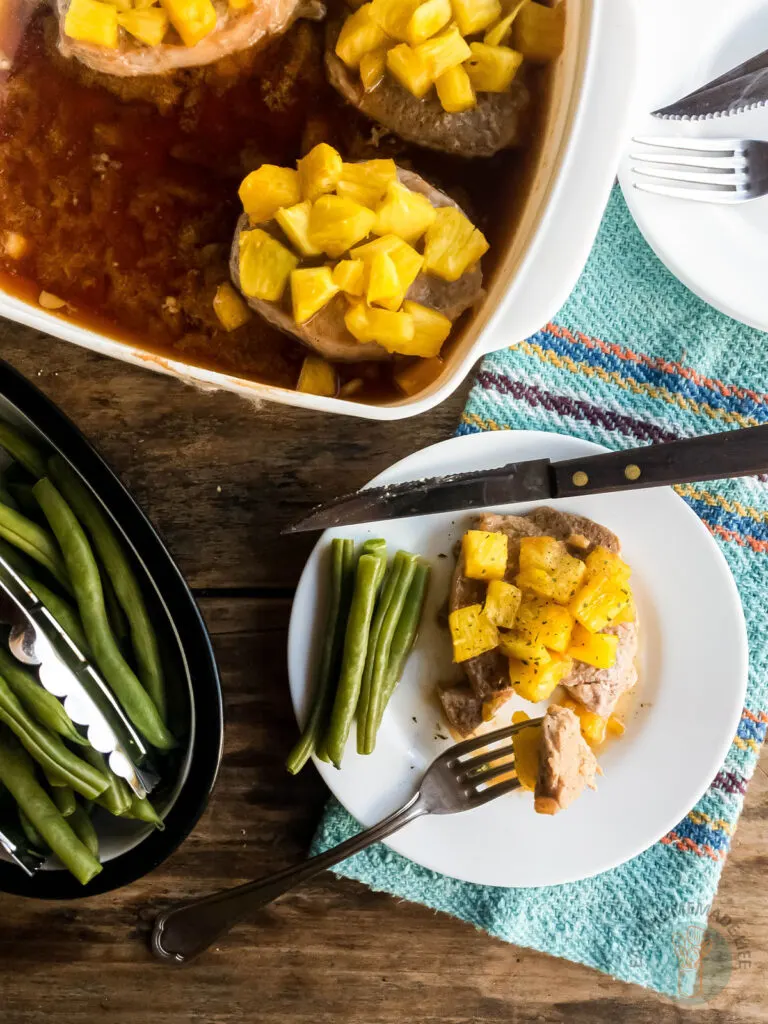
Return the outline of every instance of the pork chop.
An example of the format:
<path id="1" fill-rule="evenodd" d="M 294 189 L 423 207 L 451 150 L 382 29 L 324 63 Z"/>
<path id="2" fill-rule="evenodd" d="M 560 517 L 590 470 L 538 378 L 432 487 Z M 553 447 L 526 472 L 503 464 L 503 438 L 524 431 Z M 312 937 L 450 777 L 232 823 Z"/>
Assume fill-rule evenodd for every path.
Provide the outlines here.
<path id="1" fill-rule="evenodd" d="M 534 806 L 537 813 L 552 815 L 566 808 L 579 796 L 586 786 L 595 789 L 595 776 L 601 772 L 594 754 L 582 736 L 578 717 L 569 709 L 553 704 L 547 710 L 541 726 L 539 769 L 534 796 Z"/>
<path id="2" fill-rule="evenodd" d="M 472 734 L 482 723 L 482 701 L 467 683 L 445 688 L 439 688 L 438 694 L 446 718 L 452 730 L 461 737 L 466 737 Z"/>

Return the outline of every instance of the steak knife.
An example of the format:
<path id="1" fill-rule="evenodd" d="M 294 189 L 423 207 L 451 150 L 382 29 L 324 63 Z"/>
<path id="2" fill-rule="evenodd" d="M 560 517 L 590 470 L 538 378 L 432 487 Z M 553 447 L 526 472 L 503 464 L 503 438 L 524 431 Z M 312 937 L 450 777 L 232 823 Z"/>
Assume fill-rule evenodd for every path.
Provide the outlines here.
<path id="1" fill-rule="evenodd" d="M 653 112 L 654 116 L 666 119 L 694 121 L 729 115 L 757 108 L 768 103 L 768 49 L 671 104 Z"/>
<path id="2" fill-rule="evenodd" d="M 315 508 L 305 519 L 285 529 L 283 533 L 298 533 L 361 523 L 456 511 L 464 511 L 521 502 L 543 501 L 576 496 L 768 473 L 768 424 L 758 426 L 622 451 L 590 455 L 555 463 L 547 459 L 508 464 L 498 468 L 424 479 L 364 489 Z"/>

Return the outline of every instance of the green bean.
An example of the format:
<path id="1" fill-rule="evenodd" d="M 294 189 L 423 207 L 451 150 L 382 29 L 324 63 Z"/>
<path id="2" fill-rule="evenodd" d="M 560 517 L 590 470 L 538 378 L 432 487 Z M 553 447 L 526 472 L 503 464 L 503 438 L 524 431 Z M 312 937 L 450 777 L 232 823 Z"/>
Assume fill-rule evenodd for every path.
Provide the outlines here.
<path id="1" fill-rule="evenodd" d="M 21 808 L 17 807 L 19 823 L 26 840 L 33 849 L 43 852 L 48 849 L 45 842 L 27 816 Z"/>
<path id="2" fill-rule="evenodd" d="M 45 458 L 40 449 L 23 434 L 6 422 L 0 420 L 0 447 L 4 448 L 12 458 L 23 466 L 33 477 L 38 478 L 45 476 L 46 472 Z"/>
<path id="3" fill-rule="evenodd" d="M 108 779 L 68 749 L 59 737 L 38 725 L 24 709 L 4 678 L 0 677 L 0 720 L 8 726 L 25 748 L 44 770 L 50 772 L 54 777 L 60 776 L 64 783 L 86 798 L 96 797 L 106 789 Z"/>
<path id="4" fill-rule="evenodd" d="M 346 620 L 342 606 L 345 574 L 354 557 L 354 542 L 350 539 L 334 538 L 329 549 L 330 564 L 329 583 L 329 606 L 324 628 L 322 649 L 310 712 L 300 738 L 290 753 L 286 763 L 287 770 L 294 775 L 305 765 L 325 731 L 333 695 L 332 680 L 337 671 Z"/>
<path id="5" fill-rule="evenodd" d="M 62 549 L 67 569 L 72 579 L 83 625 L 95 661 L 132 723 L 150 744 L 160 749 L 169 749 L 175 745 L 174 738 L 165 726 L 155 705 L 120 652 L 108 623 L 99 571 L 88 541 L 74 514 L 50 480 L 46 478 L 35 484 L 35 494 Z"/>
<path id="6" fill-rule="evenodd" d="M 3 644 L 0 644 L 0 674 L 18 699 L 26 709 L 42 726 L 70 741 L 81 745 L 87 742 L 72 722 L 59 699 L 44 689 L 35 676 L 19 664 L 9 653 Z"/>
<path id="7" fill-rule="evenodd" d="M 357 719 L 357 747 L 358 753 L 364 753 L 363 746 L 364 731 L 370 702 L 371 688 L 377 640 L 381 630 L 382 623 L 392 599 L 402 568 L 402 560 L 396 555 L 392 565 L 385 575 L 380 594 L 375 609 L 369 634 L 365 666 L 362 679 L 360 694 L 356 711 Z"/>
<path id="8" fill-rule="evenodd" d="M 372 752 L 375 746 L 380 701 L 382 697 L 393 637 L 404 607 L 409 590 L 414 577 L 417 561 L 416 556 L 406 552 L 397 552 L 396 560 L 401 559 L 401 568 L 389 605 L 386 610 L 376 642 L 370 689 L 370 697 L 363 732 L 363 743 L 358 745 L 361 753 L 368 754 Z"/>
<path id="9" fill-rule="evenodd" d="M 146 798 L 141 799 L 132 793 L 130 807 L 122 816 L 126 818 L 138 820 L 154 825 L 158 831 L 163 831 L 165 827 L 163 820 L 158 814 L 151 802 Z"/>
<path id="10" fill-rule="evenodd" d="M 133 649 L 135 654 L 139 677 L 164 720 L 166 708 L 164 674 L 156 634 L 137 579 L 121 544 L 107 518 L 86 486 L 63 459 L 55 457 L 48 462 L 51 476 L 79 520 L 83 523 L 112 582 L 119 602 L 128 619 Z"/>
<path id="11" fill-rule="evenodd" d="M 387 705 L 400 679 L 405 663 L 416 640 L 422 615 L 430 574 L 430 566 L 420 561 L 416 567 L 413 579 L 408 592 L 402 612 L 393 636 L 385 678 L 378 705 L 375 726 L 377 732 Z"/>
<path id="12" fill-rule="evenodd" d="M 65 590 L 71 591 L 66 569 L 56 544 L 47 532 L 36 523 L 6 505 L 0 504 L 0 537 L 21 550 L 49 571 Z"/>
<path id="13" fill-rule="evenodd" d="M 116 640 L 122 644 L 128 635 L 128 624 L 124 613 L 120 605 L 110 578 L 102 565 L 99 570 L 104 596 L 105 606 L 109 623 Z"/>
<path id="14" fill-rule="evenodd" d="M 33 578 L 22 574 L 23 581 L 33 593 L 84 655 L 89 656 L 91 652 L 77 611 L 70 603 Z"/>
<path id="15" fill-rule="evenodd" d="M 19 575 L 34 575 L 35 567 L 33 563 L 17 548 L 0 537 L 0 554 Z"/>
<path id="16" fill-rule="evenodd" d="M 340 766 L 345 746 L 357 706 L 365 662 L 369 632 L 379 585 L 385 571 L 386 559 L 385 549 L 379 548 L 376 554 L 363 553 L 358 561 L 353 595 L 345 633 L 344 646 L 339 680 L 325 742 L 327 752 L 336 767 Z"/>
<path id="17" fill-rule="evenodd" d="M 10 792 L 18 805 L 45 842 L 61 861 L 81 883 L 85 884 L 101 871 L 100 863 L 79 839 L 35 777 L 34 768 L 28 756 L 11 738 L 4 734 L 0 739 L 0 780 Z"/>
<path id="18" fill-rule="evenodd" d="M 94 801 L 115 816 L 123 816 L 131 806 L 132 794 L 126 782 L 111 771 L 104 756 L 93 748 L 88 746 L 83 752 L 84 759 L 106 777 L 108 783 L 107 787 Z"/>
<path id="19" fill-rule="evenodd" d="M 75 834 L 94 858 L 98 858 L 99 854 L 99 843 L 98 836 L 89 815 L 82 806 L 76 805 L 69 818 L 69 823 Z"/>
<path id="20" fill-rule="evenodd" d="M 74 812 L 76 807 L 76 803 L 74 791 L 68 786 L 63 786 L 55 785 L 51 787 L 51 795 L 54 803 L 61 814 L 66 818 L 71 816 Z"/>

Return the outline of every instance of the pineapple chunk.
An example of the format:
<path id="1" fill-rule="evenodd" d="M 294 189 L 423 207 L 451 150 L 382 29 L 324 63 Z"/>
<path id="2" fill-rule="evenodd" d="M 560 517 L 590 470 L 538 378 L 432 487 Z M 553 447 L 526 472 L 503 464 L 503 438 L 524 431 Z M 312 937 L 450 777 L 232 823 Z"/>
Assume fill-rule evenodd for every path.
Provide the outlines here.
<path id="1" fill-rule="evenodd" d="M 195 45 L 212 32 L 216 25 L 217 19 L 216 10 L 210 0 L 161 0 L 163 6 L 167 13 L 171 23 L 178 33 L 186 46 L 191 47 Z"/>
<path id="2" fill-rule="evenodd" d="M 521 788 L 531 791 L 535 790 L 539 768 L 541 736 L 541 724 L 524 728 L 513 734 L 512 739 L 515 772 L 519 781 Z M 512 719 L 515 725 L 529 718 L 524 712 L 516 712 Z M 514 717 L 518 715 L 516 723 Z"/>
<path id="3" fill-rule="evenodd" d="M 636 621 L 637 615 L 633 596 L 630 591 L 629 599 L 626 604 L 620 609 L 618 613 L 611 617 L 609 621 L 609 625 L 618 625 L 624 623 L 630 623 Z"/>
<path id="4" fill-rule="evenodd" d="M 253 6 L 254 0 L 228 0 L 228 7 L 230 11 L 241 11 Z"/>
<path id="5" fill-rule="evenodd" d="M 407 32 L 411 17 L 420 5 L 421 0 L 373 0 L 371 7 L 371 18 L 388 36 L 401 41 L 407 41 Z"/>
<path id="6" fill-rule="evenodd" d="M 477 604 L 453 610 L 449 616 L 449 628 L 452 636 L 454 662 L 459 663 L 478 656 L 498 646 L 499 639 L 497 627 L 483 614 L 482 605 Z"/>
<path id="7" fill-rule="evenodd" d="M 387 52 L 387 67 L 390 72 L 411 94 L 420 99 L 425 96 L 433 84 L 433 80 L 428 66 L 417 50 L 404 43 L 394 47 Z"/>
<path id="8" fill-rule="evenodd" d="M 309 241 L 309 223 L 312 204 L 309 199 L 291 206 L 282 207 L 275 212 L 275 219 L 293 246 L 304 256 L 316 256 L 321 254 L 321 250 Z"/>
<path id="9" fill-rule="evenodd" d="M 391 301 L 379 302 L 391 311 L 399 310 L 404 301 L 409 289 L 417 277 L 423 265 L 423 257 L 414 249 L 401 239 L 394 235 L 386 235 L 356 248 L 351 253 L 353 258 L 363 260 L 369 273 L 371 262 L 375 254 L 379 252 L 386 252 L 395 265 L 400 283 L 400 291 Z"/>
<path id="10" fill-rule="evenodd" d="M 502 9 L 499 0 L 451 0 L 455 20 L 462 35 L 467 36 L 480 32 L 492 25 L 501 17 Z"/>
<path id="11" fill-rule="evenodd" d="M 537 665 L 543 665 L 551 661 L 551 656 L 548 650 L 542 645 L 538 644 L 515 633 L 502 633 L 500 645 L 504 654 L 525 664 Z"/>
<path id="12" fill-rule="evenodd" d="M 515 629 L 515 635 L 558 652 L 563 652 L 568 648 L 574 624 L 572 615 L 567 609 L 553 602 L 525 594 L 518 613 Z"/>
<path id="13" fill-rule="evenodd" d="M 581 625 L 577 623 L 573 630 L 568 654 L 576 660 L 589 664 L 599 669 L 606 669 L 611 667 L 615 664 L 618 642 L 618 637 L 614 635 L 608 635 L 600 633 L 591 633 Z"/>
<path id="14" fill-rule="evenodd" d="M 537 703 L 548 699 L 562 680 L 570 673 L 572 666 L 571 659 L 559 654 L 553 654 L 550 661 L 541 665 L 526 664 L 515 659 L 510 659 L 509 666 L 510 680 L 518 695 L 524 699 Z"/>
<path id="15" fill-rule="evenodd" d="M 394 181 L 389 184 L 386 196 L 376 209 L 376 222 L 373 228 L 373 233 L 380 236 L 392 234 L 411 244 L 417 241 L 435 219 L 436 212 L 427 197 L 412 191 L 398 182 Z"/>
<path id="16" fill-rule="evenodd" d="M 438 97 L 444 110 L 449 113 L 459 113 L 474 108 L 477 102 L 474 89 L 466 70 L 463 66 L 459 65 L 450 69 L 437 78 L 435 84 Z"/>
<path id="17" fill-rule="evenodd" d="M 309 228 L 309 241 L 333 258 L 339 257 L 351 247 L 368 236 L 375 220 L 375 215 L 371 210 L 352 200 L 332 195 L 322 195 L 313 205 L 310 215 Z"/>
<path id="18" fill-rule="evenodd" d="M 452 328 L 452 324 L 449 319 L 439 312 L 407 299 L 403 304 L 403 311 L 411 315 L 413 319 L 415 330 L 413 354 L 426 359 L 431 359 L 438 355 Z"/>
<path id="19" fill-rule="evenodd" d="M 495 625 L 504 629 L 511 629 L 514 625 L 522 597 L 521 592 L 513 585 L 501 580 L 494 579 L 489 582 L 486 594 L 484 613 Z"/>
<path id="20" fill-rule="evenodd" d="M 599 633 L 616 619 L 625 609 L 631 598 L 631 591 L 626 583 L 618 583 L 605 576 L 596 576 L 588 581 L 577 593 L 569 605 L 569 609 L 574 618 L 590 632 Z"/>
<path id="21" fill-rule="evenodd" d="M 335 54 L 350 68 L 358 68 L 363 55 L 381 47 L 387 42 L 387 35 L 371 18 L 372 3 L 366 3 L 347 18 L 342 27 L 335 48 Z"/>
<path id="22" fill-rule="evenodd" d="M 343 163 L 341 175 L 336 186 L 336 191 L 339 196 L 350 199 L 372 209 L 376 208 L 391 184 L 397 180 L 397 169 L 393 159 L 377 159 L 353 163 Z"/>
<path id="23" fill-rule="evenodd" d="M 213 300 L 213 308 L 216 315 L 225 330 L 229 332 L 243 326 L 251 317 L 251 312 L 241 297 L 229 282 L 224 282 L 218 287 Z"/>
<path id="24" fill-rule="evenodd" d="M 468 530 L 462 538 L 462 550 L 464 558 L 464 574 L 467 578 L 484 580 L 503 579 L 506 569 L 508 554 L 508 539 L 505 534 L 475 530 Z"/>
<path id="25" fill-rule="evenodd" d="M 314 354 L 306 355 L 303 362 L 297 385 L 297 391 L 327 397 L 335 397 L 338 389 L 338 384 L 336 372 L 333 366 L 324 359 Z"/>
<path id="26" fill-rule="evenodd" d="M 487 241 L 483 235 L 468 219 L 461 211 L 453 207 L 443 207 L 436 210 L 436 216 L 432 225 L 427 229 L 424 252 L 425 268 L 445 280 L 452 282 L 457 281 L 489 248 Z"/>
<path id="27" fill-rule="evenodd" d="M 625 726 L 622 720 L 616 714 L 611 714 L 608 719 L 607 724 L 607 731 L 612 735 L 619 737 L 623 735 L 625 731 Z"/>
<path id="28" fill-rule="evenodd" d="M 603 546 L 597 546 L 587 557 L 585 561 L 587 570 L 587 580 L 600 575 L 609 577 L 620 583 L 627 582 L 631 575 L 631 568 L 619 556 Z"/>
<path id="29" fill-rule="evenodd" d="M 494 693 L 496 694 L 483 702 L 481 714 L 483 722 L 488 722 L 492 720 L 501 708 L 513 695 L 513 692 L 511 688 Z M 513 777 L 513 769 L 510 764 L 510 777 Z"/>
<path id="30" fill-rule="evenodd" d="M 116 48 L 118 44 L 118 13 L 116 7 L 98 0 L 72 0 L 67 12 L 64 23 L 64 32 L 68 37 L 107 48 Z"/>
<path id="31" fill-rule="evenodd" d="M 544 536 L 522 537 L 520 543 L 519 562 L 520 570 L 539 569 L 550 571 L 554 570 L 565 552 L 565 548 L 563 544 L 552 537 Z"/>
<path id="32" fill-rule="evenodd" d="M 400 283 L 396 267 L 390 256 L 385 251 L 378 251 L 372 258 L 368 277 L 367 298 L 369 305 L 380 304 L 385 305 L 392 302 L 400 293 Z"/>
<path id="33" fill-rule="evenodd" d="M 134 8 L 138 10 L 142 10 L 150 8 L 158 4 L 160 0 L 136 0 L 132 3 L 128 0 L 120 0 L 120 4 L 117 4 L 118 9 L 130 9 Z M 120 6 L 124 3 L 124 7 Z"/>
<path id="34" fill-rule="evenodd" d="M 394 377 L 395 382 L 402 392 L 409 397 L 414 395 L 425 389 L 440 377 L 445 365 L 440 358 L 422 358 L 395 372 Z"/>
<path id="35" fill-rule="evenodd" d="M 535 2 L 524 5 L 514 22 L 512 33 L 514 47 L 527 58 L 533 61 L 545 63 L 558 57 L 563 50 L 565 37 L 565 3 L 559 2 L 555 7 L 548 7 Z"/>
<path id="36" fill-rule="evenodd" d="M 333 282 L 348 295 L 359 297 L 363 295 L 365 290 L 365 263 L 361 260 L 345 260 L 336 264 L 332 272 Z"/>
<path id="37" fill-rule="evenodd" d="M 291 272 L 297 267 L 299 261 L 297 257 L 273 237 L 261 229 L 257 228 L 251 231 L 243 231 L 240 236 L 239 261 L 240 288 L 247 297 L 274 302 L 280 302 Z"/>
<path id="38" fill-rule="evenodd" d="M 343 164 L 341 156 L 334 148 L 325 143 L 319 143 L 305 157 L 298 161 L 297 166 L 302 198 L 314 201 L 325 194 L 333 191 L 341 176 Z"/>
<path id="39" fill-rule="evenodd" d="M 520 572 L 516 579 L 517 585 L 524 590 L 529 590 L 545 598 L 550 598 L 563 605 L 568 603 L 575 595 L 586 573 L 585 563 L 569 554 L 564 544 L 552 538 L 544 537 L 535 537 L 521 539 L 520 558 Z"/>
<path id="40" fill-rule="evenodd" d="M 386 47 L 381 47 L 366 53 L 361 57 L 359 65 L 359 74 L 365 91 L 370 91 L 376 88 L 383 79 L 386 69 Z"/>
<path id="41" fill-rule="evenodd" d="M 560 706 L 565 707 L 573 711 L 579 719 L 581 733 L 586 742 L 592 747 L 601 745 L 605 739 L 608 724 L 608 720 L 590 711 L 580 702 L 567 695 L 559 701 Z"/>
<path id="42" fill-rule="evenodd" d="M 406 27 L 405 39 L 410 45 L 415 46 L 425 41 L 437 33 L 451 20 L 452 12 L 450 0 L 425 0 L 413 13 Z"/>
<path id="43" fill-rule="evenodd" d="M 161 43 L 169 24 L 168 16 L 164 10 L 158 7 L 153 7 L 143 10 L 130 10 L 118 15 L 118 22 L 120 26 L 141 42 L 149 46 L 155 46 Z"/>
<path id="44" fill-rule="evenodd" d="M 133 9 L 133 5 L 130 0 L 103 0 L 116 8 L 120 12 L 129 11 Z"/>
<path id="45" fill-rule="evenodd" d="M 412 341 L 414 333 L 413 321 L 409 314 L 371 308 L 362 300 L 351 305 L 345 316 L 345 324 L 350 333 L 361 343 L 376 342 L 391 352 L 395 352 Z"/>
<path id="46" fill-rule="evenodd" d="M 291 290 L 293 314 L 296 324 L 303 324 L 318 312 L 339 290 L 338 286 L 333 282 L 331 268 L 327 266 L 323 266 L 294 270 L 291 274 Z"/>
<path id="47" fill-rule="evenodd" d="M 498 46 L 504 44 L 510 32 L 513 23 L 518 14 L 529 0 L 518 0 L 513 5 L 508 14 L 493 25 L 486 33 L 483 41 L 488 45 L 493 46 Z"/>
<path id="48" fill-rule="evenodd" d="M 435 81 L 448 70 L 460 64 L 471 56 L 471 50 L 455 24 L 445 31 L 414 48 L 414 52 L 420 57 L 427 67 L 431 80 Z"/>
<path id="49" fill-rule="evenodd" d="M 252 224 L 264 223 L 272 219 L 280 207 L 289 207 L 299 202 L 300 198 L 299 176 L 295 170 L 264 163 L 256 170 L 247 175 L 241 184 L 238 193 L 244 209 Z"/>
<path id="50" fill-rule="evenodd" d="M 477 42 L 470 43 L 471 56 L 466 64 L 466 70 L 472 84 L 477 91 L 500 93 L 508 90 L 523 60 L 523 56 L 516 51 L 504 46 L 495 46 Z"/>

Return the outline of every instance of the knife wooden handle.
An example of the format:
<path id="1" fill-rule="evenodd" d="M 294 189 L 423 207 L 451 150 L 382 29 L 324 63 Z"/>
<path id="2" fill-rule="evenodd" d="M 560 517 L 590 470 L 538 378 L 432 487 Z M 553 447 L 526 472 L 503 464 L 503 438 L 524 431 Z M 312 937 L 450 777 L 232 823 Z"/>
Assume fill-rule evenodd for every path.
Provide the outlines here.
<path id="1" fill-rule="evenodd" d="M 551 465 L 556 497 L 568 497 L 582 494 L 601 493 L 682 483 L 745 476 L 768 472 L 768 424 L 712 434 L 695 438 L 575 459 Z"/>

